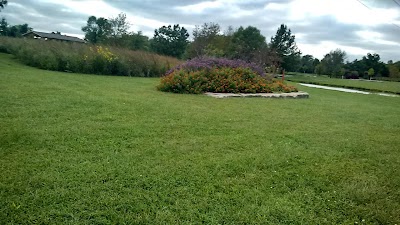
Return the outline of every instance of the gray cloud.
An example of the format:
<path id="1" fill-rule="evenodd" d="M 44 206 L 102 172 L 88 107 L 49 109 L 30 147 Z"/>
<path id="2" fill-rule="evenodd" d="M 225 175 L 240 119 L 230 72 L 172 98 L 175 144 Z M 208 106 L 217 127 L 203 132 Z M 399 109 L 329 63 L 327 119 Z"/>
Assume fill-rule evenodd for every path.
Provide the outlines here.
<path id="1" fill-rule="evenodd" d="M 303 39 L 305 44 L 317 44 L 323 41 L 332 41 L 341 44 L 353 44 L 359 40 L 359 39 L 354 32 L 360 30 L 362 26 L 358 25 L 338 23 L 333 16 L 323 16 L 309 24 L 298 24 L 294 23 L 292 27 L 291 25 L 293 31 L 300 33 L 304 33 L 306 35 Z"/>
<path id="2" fill-rule="evenodd" d="M 30 27 L 42 31 L 61 31 L 67 33 L 72 33 L 77 34 L 81 33 L 81 27 L 85 25 L 85 21 L 87 20 L 87 16 L 76 12 L 72 12 L 67 8 L 61 4 L 53 3 L 47 3 L 45 4 L 35 0 L 21 0 L 17 1 L 9 1 L 9 3 L 3 11 L 1 12 L 1 16 L 6 18 L 10 24 L 19 24 L 28 23 Z M 68 26 L 62 25 L 64 24 L 68 24 Z"/>

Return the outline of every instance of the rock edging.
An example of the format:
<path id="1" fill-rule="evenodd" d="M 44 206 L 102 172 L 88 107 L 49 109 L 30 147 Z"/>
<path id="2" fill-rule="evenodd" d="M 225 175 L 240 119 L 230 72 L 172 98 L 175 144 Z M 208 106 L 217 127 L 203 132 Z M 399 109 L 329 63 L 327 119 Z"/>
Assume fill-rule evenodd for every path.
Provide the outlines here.
<path id="1" fill-rule="evenodd" d="M 216 93 L 206 92 L 205 95 L 210 96 L 216 98 L 221 98 L 240 97 L 251 97 L 270 98 L 292 98 L 296 99 L 305 98 L 309 98 L 309 94 L 305 92 L 301 92 L 281 93 Z"/>

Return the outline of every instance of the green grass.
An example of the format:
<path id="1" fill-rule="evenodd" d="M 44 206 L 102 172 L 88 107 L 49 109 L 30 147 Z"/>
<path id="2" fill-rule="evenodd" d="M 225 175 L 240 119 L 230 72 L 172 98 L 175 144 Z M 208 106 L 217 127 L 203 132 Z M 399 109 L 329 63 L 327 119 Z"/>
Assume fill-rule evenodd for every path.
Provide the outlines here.
<path id="1" fill-rule="evenodd" d="M 9 55 L 0 54 L 0 224 L 264 224 L 400 224 L 400 98 L 335 92 L 298 86 L 300 90 L 310 93 L 310 99 L 216 99 L 200 95 L 184 95 L 158 92 L 155 87 L 160 81 L 156 78 L 133 78 L 72 74 L 38 70 L 20 64 Z"/>
<path id="2" fill-rule="evenodd" d="M 313 74 L 304 74 L 306 75 L 296 73 L 289 76 L 285 77 L 285 79 L 290 81 L 322 85 L 326 85 L 331 86 L 348 88 L 364 90 L 378 92 L 386 92 L 391 93 L 400 94 L 400 82 L 380 81 L 378 82 L 374 81 L 356 80 L 342 79 L 334 78 L 330 78 L 326 76 L 320 76 Z"/>

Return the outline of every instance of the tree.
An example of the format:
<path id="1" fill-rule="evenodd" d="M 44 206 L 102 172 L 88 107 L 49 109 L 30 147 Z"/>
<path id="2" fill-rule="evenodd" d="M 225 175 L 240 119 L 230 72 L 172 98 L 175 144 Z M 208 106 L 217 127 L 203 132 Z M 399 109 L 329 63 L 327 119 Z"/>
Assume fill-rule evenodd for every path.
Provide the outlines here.
<path id="1" fill-rule="evenodd" d="M 370 81 L 373 75 L 374 77 L 375 72 L 373 68 L 370 68 L 368 71 L 368 75 Z"/>
<path id="2" fill-rule="evenodd" d="M 360 75 L 364 75 L 365 79 L 368 74 L 368 70 L 373 67 L 375 74 L 375 75 L 387 77 L 390 73 L 388 68 L 384 63 L 380 61 L 380 57 L 379 54 L 373 54 L 369 53 L 365 56 L 363 56 L 361 60 L 355 60 L 346 64 L 346 69 L 347 69 L 351 71 L 357 71 Z"/>
<path id="3" fill-rule="evenodd" d="M 126 14 L 121 12 L 118 16 L 114 18 L 110 18 L 109 20 L 111 27 L 111 34 L 114 38 L 119 37 L 120 37 L 123 35 L 128 33 L 128 28 L 129 30 L 130 26 L 129 22 L 126 21 Z"/>
<path id="4" fill-rule="evenodd" d="M 8 34 L 8 24 L 5 18 L 2 18 L 2 19 L 0 23 L 0 36 L 7 36 Z"/>
<path id="5" fill-rule="evenodd" d="M 127 34 L 123 34 L 121 38 L 118 39 L 118 41 L 117 45 L 120 47 L 129 48 L 127 49 L 136 50 L 144 50 L 148 51 L 150 48 L 150 44 L 149 39 L 147 36 L 143 35 L 141 31 L 140 31 L 136 33 L 132 32 Z"/>
<path id="6" fill-rule="evenodd" d="M 276 52 L 274 49 L 272 49 L 266 45 L 265 45 L 253 53 L 252 54 L 252 59 L 251 61 L 261 66 L 267 71 L 271 73 L 276 73 L 279 66 L 282 62 L 281 58 L 280 57 Z"/>
<path id="7" fill-rule="evenodd" d="M 389 71 L 389 76 L 392 78 L 400 78 L 400 61 L 398 61 L 395 63 L 394 64 L 392 60 L 390 60 L 387 65 L 387 67 Z"/>
<path id="8" fill-rule="evenodd" d="M 370 69 L 370 68 L 374 69 L 375 74 L 377 74 L 381 76 L 389 76 L 389 72 L 387 68 L 384 63 L 380 61 L 380 57 L 379 54 L 374 54 L 368 53 L 367 56 L 363 56 L 362 61 L 364 63 L 365 67 L 365 69 Z"/>
<path id="9" fill-rule="evenodd" d="M 219 24 L 210 22 L 211 23 L 204 23 L 204 24 L 200 26 L 196 25 L 195 28 L 192 33 L 194 39 L 192 43 L 190 43 L 189 47 L 186 54 L 186 57 L 191 58 L 204 56 L 203 55 L 215 54 L 212 52 L 216 51 L 215 41 L 219 35 L 220 31 L 220 27 Z"/>
<path id="10" fill-rule="evenodd" d="M 179 24 L 173 26 L 169 25 L 168 27 L 164 26 L 160 27 L 160 28 L 155 30 L 154 36 L 151 42 L 151 49 L 157 53 L 171 56 L 181 58 L 187 47 L 188 43 L 188 39 L 189 35 L 187 31 L 184 27 L 181 28 Z"/>
<path id="11" fill-rule="evenodd" d="M 362 76 L 367 69 L 367 67 L 363 61 L 361 60 L 356 59 L 351 62 L 347 62 L 345 66 L 348 71 L 350 71 L 350 74 L 352 78 L 353 78 L 357 77 L 354 75 L 361 76 Z M 355 73 L 356 72 L 358 73 Z"/>
<path id="12" fill-rule="evenodd" d="M 129 48 L 133 50 L 149 50 L 150 48 L 150 44 L 149 39 L 147 36 L 143 35 L 141 31 L 140 31 L 136 33 L 130 33 L 129 36 Z"/>
<path id="13" fill-rule="evenodd" d="M 244 60 L 249 61 L 253 58 L 255 53 L 256 53 L 262 48 L 266 47 L 265 37 L 261 34 L 260 30 L 255 27 L 249 26 L 245 28 L 241 27 L 233 34 L 231 45 L 230 54 L 231 58 L 241 59 Z"/>
<path id="14" fill-rule="evenodd" d="M 128 32 L 129 27 L 130 29 L 130 24 L 126 20 L 126 14 L 122 13 L 119 13 L 117 17 L 111 18 L 109 18 L 110 27 L 111 31 L 109 37 L 105 38 L 102 42 L 105 44 L 122 47 L 130 48 L 130 42 L 129 44 L 131 38 L 129 33 Z"/>
<path id="15" fill-rule="evenodd" d="M 17 25 L 9 26 L 9 25 L 4 17 L 1 21 L 0 24 L 0 36 L 20 37 L 24 34 L 31 30 L 33 29 L 31 28 L 30 28 L 28 24 Z"/>
<path id="16" fill-rule="evenodd" d="M 82 31 L 85 32 L 85 39 L 86 39 L 91 43 L 98 43 L 103 41 L 109 37 L 111 35 L 112 31 L 110 22 L 106 19 L 102 17 L 98 18 L 94 16 L 90 16 L 88 19 L 86 27 L 82 27 Z"/>
<path id="17" fill-rule="evenodd" d="M 32 29 L 27 25 L 29 24 L 21 24 L 19 30 L 20 28 L 20 33 L 23 34 L 24 34 L 30 31 Z"/>
<path id="18" fill-rule="evenodd" d="M 315 69 L 315 67 L 320 64 L 320 60 L 316 58 L 314 58 L 313 63 L 314 71 Z"/>
<path id="19" fill-rule="evenodd" d="M 315 66 L 315 68 L 314 73 L 320 75 L 322 75 L 324 73 L 324 69 L 322 64 L 321 63 Z"/>
<path id="20" fill-rule="evenodd" d="M 315 65 L 315 61 L 314 57 L 311 55 L 303 55 L 301 59 L 301 66 L 299 72 L 308 73 L 313 73 L 315 69 L 315 66 L 319 63 L 319 60 L 317 58 L 316 60 L 318 60 L 318 63 L 316 64 Z"/>
<path id="21" fill-rule="evenodd" d="M 8 3 L 7 0 L 0 0 L 0 9 L 3 9 L 7 4 Z"/>
<path id="22" fill-rule="evenodd" d="M 211 43 L 207 45 L 205 51 L 205 55 L 213 57 L 229 57 L 229 52 L 231 47 L 233 36 L 235 32 L 235 30 L 232 26 L 228 26 L 228 29 L 223 32 L 223 34 L 219 34 L 212 38 Z"/>
<path id="23" fill-rule="evenodd" d="M 346 52 L 339 49 L 335 49 L 337 50 L 332 51 L 324 56 L 324 57 L 321 61 L 321 65 L 323 70 L 325 74 L 327 74 L 331 77 L 338 77 L 342 76 L 343 71 L 342 69 L 344 66 L 344 61 L 346 57 Z"/>
<path id="24" fill-rule="evenodd" d="M 274 49 L 275 49 L 282 59 L 282 68 L 288 71 L 296 71 L 296 68 L 298 68 L 300 63 L 300 57 L 301 53 L 298 49 L 295 40 L 295 35 L 291 35 L 291 30 L 287 28 L 287 26 L 283 24 L 281 24 L 281 25 L 278 29 L 275 36 L 271 37 L 271 41 L 270 46 Z"/>
<path id="25" fill-rule="evenodd" d="M 11 26 L 8 30 L 8 36 L 13 37 L 17 37 L 19 32 L 18 31 L 18 27 L 16 26 Z"/>

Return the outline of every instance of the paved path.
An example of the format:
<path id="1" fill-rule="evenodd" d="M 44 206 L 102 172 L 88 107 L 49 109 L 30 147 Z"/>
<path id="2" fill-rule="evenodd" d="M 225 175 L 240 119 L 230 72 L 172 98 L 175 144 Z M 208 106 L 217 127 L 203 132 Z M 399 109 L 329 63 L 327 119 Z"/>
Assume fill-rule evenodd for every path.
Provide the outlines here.
<path id="1" fill-rule="evenodd" d="M 300 83 L 300 85 L 310 87 L 318 88 L 322 89 L 333 90 L 345 92 L 352 93 L 369 94 L 370 94 L 369 92 L 361 91 L 356 90 L 352 89 L 343 88 L 333 87 L 318 85 L 310 84 Z"/>
<path id="2" fill-rule="evenodd" d="M 333 87 L 318 85 L 310 84 L 300 83 L 300 85 L 304 86 L 317 88 L 331 90 L 339 91 L 344 92 L 352 93 L 367 94 L 377 94 L 383 96 L 395 97 L 399 97 L 399 95 L 383 93 L 374 93 L 363 91 L 356 90 L 352 89 L 343 88 Z"/>

